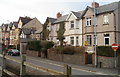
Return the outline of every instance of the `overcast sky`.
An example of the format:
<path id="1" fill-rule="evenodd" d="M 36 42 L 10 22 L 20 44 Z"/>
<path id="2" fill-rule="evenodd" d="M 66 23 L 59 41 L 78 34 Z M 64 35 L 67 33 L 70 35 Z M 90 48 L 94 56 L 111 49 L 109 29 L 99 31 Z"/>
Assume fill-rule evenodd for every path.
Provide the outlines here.
<path id="1" fill-rule="evenodd" d="M 91 3 L 93 0 L 0 0 L 0 26 L 3 23 L 7 23 L 13 21 L 18 21 L 18 18 L 21 16 L 28 16 L 32 18 L 36 17 L 37 18 L 38 18 L 41 23 L 45 23 L 44 22 L 46 18 L 47 17 L 51 17 L 56 18 L 56 14 L 57 12 L 61 12 L 63 15 L 67 14 L 71 11 L 80 11 L 85 9 L 87 5 L 88 6 L 91 6 Z M 97 2 L 101 5 L 107 4 L 113 2 L 120 1 L 118 0 L 95 0 Z"/>

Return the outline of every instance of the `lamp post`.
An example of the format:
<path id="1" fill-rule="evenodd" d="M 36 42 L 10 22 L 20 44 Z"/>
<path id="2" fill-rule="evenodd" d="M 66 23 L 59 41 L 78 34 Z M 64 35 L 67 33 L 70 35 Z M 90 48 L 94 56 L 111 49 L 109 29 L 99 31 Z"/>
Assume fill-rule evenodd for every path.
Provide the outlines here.
<path id="1" fill-rule="evenodd" d="M 96 45 L 96 5 L 95 7 L 96 3 L 95 5 L 95 0 L 93 1 L 94 3 L 94 46 L 95 58 L 95 67 L 97 67 L 97 58 Z"/>

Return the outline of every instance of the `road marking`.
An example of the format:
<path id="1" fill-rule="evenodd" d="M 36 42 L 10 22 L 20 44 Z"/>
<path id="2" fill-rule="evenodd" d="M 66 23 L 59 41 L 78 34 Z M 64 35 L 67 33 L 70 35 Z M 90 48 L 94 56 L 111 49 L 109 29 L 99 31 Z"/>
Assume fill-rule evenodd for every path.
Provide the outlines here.
<path id="1" fill-rule="evenodd" d="M 98 71 L 94 71 L 83 69 L 72 67 L 72 69 L 80 71 L 89 72 L 96 74 L 103 75 L 108 75 L 108 74 L 97 72 Z M 57 66 L 61 67 L 65 67 L 64 66 L 59 64 L 53 63 L 52 63 L 48 60 L 43 61 L 32 59 L 28 58 L 28 59 L 40 62 L 48 64 Z M 110 75 L 116 75 L 114 74 L 109 74 Z M 49 62 L 44 62 L 47 61 Z"/>

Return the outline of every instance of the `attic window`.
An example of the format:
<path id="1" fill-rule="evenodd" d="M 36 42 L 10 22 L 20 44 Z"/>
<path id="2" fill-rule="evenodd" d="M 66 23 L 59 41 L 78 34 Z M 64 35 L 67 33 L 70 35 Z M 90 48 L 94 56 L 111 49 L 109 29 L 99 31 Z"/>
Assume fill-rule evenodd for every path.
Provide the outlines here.
<path id="1" fill-rule="evenodd" d="M 86 18 L 86 26 L 91 26 L 91 19 L 92 21 L 91 17 L 87 17 L 89 18 Z"/>
<path id="2" fill-rule="evenodd" d="M 109 24 L 109 20 L 108 15 L 104 15 L 103 18 L 103 24 Z"/>

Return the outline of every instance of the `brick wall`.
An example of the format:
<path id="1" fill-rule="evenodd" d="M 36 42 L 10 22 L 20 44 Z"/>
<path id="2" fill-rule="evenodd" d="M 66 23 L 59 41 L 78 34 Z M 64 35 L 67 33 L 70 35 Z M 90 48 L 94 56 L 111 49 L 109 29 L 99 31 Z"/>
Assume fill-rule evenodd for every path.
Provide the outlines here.
<path id="1" fill-rule="evenodd" d="M 98 65 L 99 67 L 99 62 L 102 62 L 101 67 L 106 68 L 114 68 L 115 66 L 115 58 L 114 57 L 110 57 L 98 56 Z M 116 64 L 118 64 L 117 62 Z M 118 58 L 117 57 L 117 59 L 118 59 Z"/>
<path id="2" fill-rule="evenodd" d="M 60 54 L 52 52 L 51 51 L 48 55 L 48 59 L 55 60 L 56 61 L 60 61 L 73 64 L 82 64 L 83 66 L 84 62 L 84 58 L 83 55 L 78 54 L 80 55 L 77 54 L 71 55 L 64 54 Z"/>

